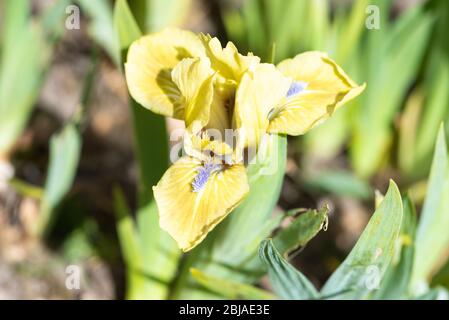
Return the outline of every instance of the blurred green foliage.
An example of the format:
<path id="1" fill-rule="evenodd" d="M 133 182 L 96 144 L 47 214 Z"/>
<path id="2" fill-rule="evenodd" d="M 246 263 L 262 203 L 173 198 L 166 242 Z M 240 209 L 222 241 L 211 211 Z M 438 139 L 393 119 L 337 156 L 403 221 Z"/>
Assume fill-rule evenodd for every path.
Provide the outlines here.
<path id="1" fill-rule="evenodd" d="M 443 284 L 444 275 L 432 283 L 438 287 L 429 289 L 432 277 L 441 267 L 447 259 L 448 234 L 439 230 L 448 226 L 447 194 L 449 180 L 448 171 L 448 147 L 446 143 L 444 127 L 440 126 L 433 159 L 429 190 L 418 223 L 416 216 L 414 205 L 408 195 L 402 200 L 397 186 L 391 180 L 388 192 L 382 200 L 356 244 L 345 260 L 331 276 L 321 290 L 319 294 L 305 276 L 288 264 L 280 255 L 270 240 L 262 242 L 260 249 L 261 258 L 267 264 L 269 275 L 275 291 L 281 297 L 291 299 L 400 299 L 447 299 L 449 292 L 438 285 Z M 447 274 L 447 267 L 441 270 Z"/>
<path id="2" fill-rule="evenodd" d="M 50 62 L 52 39 L 55 30 L 49 19 L 54 15 L 53 10 L 60 11 L 60 7 L 51 8 L 41 16 L 36 18 L 41 23 L 34 23 L 31 14 L 31 5 L 29 1 L 21 0 L 16 1 L 6 0 L 0 4 L 3 17 L 1 29 L 0 48 L 0 157 L 8 153 L 26 125 L 36 100 L 43 81 L 45 72 Z"/>
<path id="3" fill-rule="evenodd" d="M 67 0 L 59 1 L 36 17 L 31 14 L 31 2 L 24 0 L 13 1 L 7 0 L 1 3 L 4 11 L 4 18 L 2 30 L 0 73 L 0 111 L 2 115 L 0 119 L 0 158 L 8 154 L 27 123 L 37 99 L 47 71 L 50 66 L 53 48 L 62 34 L 60 27 L 66 14 L 66 8 L 71 2 Z M 65 196 L 70 190 L 74 179 L 81 149 L 81 138 L 75 121 L 70 122 L 63 128 L 61 133 L 53 136 L 50 142 L 50 161 L 48 169 L 48 176 L 44 190 L 29 185 L 19 180 L 14 180 L 12 185 L 27 194 L 33 193 L 42 203 L 38 222 L 35 228 L 35 232 L 41 235 L 49 230 L 57 208 Z M 86 80 L 87 87 L 85 91 L 89 90 L 90 81 Z"/>
<path id="4" fill-rule="evenodd" d="M 335 157 L 343 149 L 348 149 L 352 167 L 361 178 L 370 178 L 387 165 L 398 168 L 409 182 L 424 178 L 429 171 L 432 146 L 440 123 L 448 120 L 449 101 L 447 60 L 449 56 L 448 43 L 444 33 L 448 26 L 449 5 L 446 1 L 430 0 L 398 14 L 395 19 L 391 19 L 394 1 L 388 0 L 369 1 L 365 0 L 355 1 L 350 5 L 320 1 L 294 0 L 281 1 L 259 0 L 249 0 L 238 2 L 224 2 L 222 13 L 228 37 L 242 48 L 260 55 L 266 59 L 269 55 L 268 49 L 273 42 L 276 46 L 276 62 L 306 50 L 322 50 L 328 52 L 355 80 L 369 84 L 362 96 L 340 111 L 331 119 L 307 135 L 301 151 L 305 154 L 305 165 L 308 158 L 318 157 L 328 159 Z M 420 91 L 424 97 L 418 107 L 403 109 L 411 88 L 422 87 Z M 375 18 L 377 13 L 379 18 L 379 28 L 367 28 L 368 19 Z M 410 121 L 410 113 L 420 114 Z M 347 178 L 341 175 L 341 181 L 346 182 Z M 397 122 L 404 117 L 408 120 Z"/>

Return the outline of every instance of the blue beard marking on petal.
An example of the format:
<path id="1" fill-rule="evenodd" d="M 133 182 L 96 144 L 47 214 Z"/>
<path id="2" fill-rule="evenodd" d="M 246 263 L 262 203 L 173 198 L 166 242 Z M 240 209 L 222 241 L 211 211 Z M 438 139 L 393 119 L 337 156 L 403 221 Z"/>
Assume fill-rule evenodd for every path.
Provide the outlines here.
<path id="1" fill-rule="evenodd" d="M 286 97 L 289 98 L 293 96 L 297 95 L 301 93 L 307 88 L 308 84 L 308 83 L 301 81 L 294 81 L 290 86 L 289 90 L 287 92 Z"/>
<path id="2" fill-rule="evenodd" d="M 222 169 L 222 165 L 218 164 L 209 163 L 205 163 L 202 167 L 199 168 L 193 182 L 192 181 L 192 186 L 193 192 L 199 193 L 197 192 L 199 192 L 203 189 L 212 173 L 219 171 Z"/>

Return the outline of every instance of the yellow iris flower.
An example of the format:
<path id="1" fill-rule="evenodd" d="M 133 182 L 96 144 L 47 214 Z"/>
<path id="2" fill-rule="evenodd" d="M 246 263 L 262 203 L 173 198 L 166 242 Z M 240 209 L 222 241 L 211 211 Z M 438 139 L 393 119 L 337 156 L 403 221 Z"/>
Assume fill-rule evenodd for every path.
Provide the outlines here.
<path id="1" fill-rule="evenodd" d="M 249 189 L 245 165 L 249 161 L 242 153 L 249 148 L 257 149 L 264 133 L 298 135 L 303 134 L 332 115 L 335 110 L 362 92 L 365 87 L 355 84 L 337 64 L 321 52 L 307 52 L 283 61 L 277 66 L 260 62 L 259 58 L 251 54 L 241 55 L 231 41 L 223 48 L 219 40 L 210 36 L 173 28 L 169 28 L 160 32 L 145 36 L 133 43 L 129 49 L 125 70 L 128 87 L 133 98 L 143 106 L 158 114 L 183 120 L 187 126 L 184 138 L 184 148 L 187 154 L 175 162 L 166 172 L 153 190 L 159 213 L 160 226 L 172 236 L 184 252 L 192 249 L 243 200 Z M 229 129 L 236 133 L 236 147 L 225 138 Z M 210 135 L 211 129 L 220 134 L 218 138 Z"/>

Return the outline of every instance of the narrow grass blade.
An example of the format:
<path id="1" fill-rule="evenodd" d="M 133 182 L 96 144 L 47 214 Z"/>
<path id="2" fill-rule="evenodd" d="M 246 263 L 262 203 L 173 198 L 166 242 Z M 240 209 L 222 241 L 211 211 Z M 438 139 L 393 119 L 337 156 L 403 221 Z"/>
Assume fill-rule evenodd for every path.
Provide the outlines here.
<path id="1" fill-rule="evenodd" d="M 268 39 L 266 35 L 263 12 L 262 10 L 261 1 L 257 0 L 248 0 L 243 3 L 243 9 L 242 9 L 244 21 L 246 22 L 248 32 L 247 37 L 248 45 L 249 49 L 262 58 L 262 60 L 266 60 L 267 56 L 266 48 L 270 44 L 267 44 Z"/>
<path id="2" fill-rule="evenodd" d="M 414 167 L 416 163 L 416 138 L 417 140 L 419 122 L 422 116 L 422 111 L 424 103 L 424 96 L 422 90 L 419 88 L 413 91 L 407 101 L 403 112 L 402 113 L 399 124 L 399 144 L 397 152 L 398 158 L 398 165 L 402 172 L 409 177 L 414 176 Z"/>
<path id="3" fill-rule="evenodd" d="M 182 22 L 189 12 L 189 8 L 192 3 L 192 0 L 145 0 L 147 5 L 146 10 L 146 25 L 145 31 L 149 32 L 158 31 L 163 28 L 167 26 L 179 25 Z"/>
<path id="4" fill-rule="evenodd" d="M 15 189 L 16 192 L 24 196 L 32 198 L 38 200 L 42 200 L 42 198 L 44 194 L 44 189 L 40 187 L 33 185 L 30 184 L 24 181 L 14 178 L 8 182 L 11 187 Z"/>
<path id="5" fill-rule="evenodd" d="M 335 53 L 336 51 L 336 61 L 341 64 L 345 66 L 348 61 L 349 57 L 353 54 L 354 48 L 356 48 L 358 43 L 365 28 L 365 23 L 367 16 L 365 11 L 369 3 L 369 0 L 360 0 L 354 2 L 349 15 L 347 19 L 343 20 L 344 24 L 340 28 L 341 31 L 338 33 L 337 38 L 341 40 L 339 41 L 336 40 L 332 42 L 336 45 Z"/>
<path id="6" fill-rule="evenodd" d="M 430 75 L 434 81 L 429 80 L 428 92 L 429 92 L 420 120 L 419 129 L 417 136 L 415 147 L 415 160 L 411 177 L 424 177 L 428 172 L 432 158 L 432 147 L 438 135 L 439 124 L 444 121 L 449 114 L 449 93 L 447 89 L 449 86 L 449 49 L 448 54 L 445 60 L 441 59 L 438 60 L 438 70 Z"/>
<path id="7" fill-rule="evenodd" d="M 449 246 L 449 234 L 446 229 L 449 224 L 449 161 L 448 150 L 445 137 L 444 127 L 441 125 L 436 144 L 427 193 L 418 227 L 416 239 L 416 246 L 415 265 L 413 275 L 412 287 L 416 289 L 431 279 L 430 278 L 444 263 L 446 259 Z"/>
<path id="8" fill-rule="evenodd" d="M 37 225 L 36 232 L 40 235 L 49 230 L 55 217 L 54 212 L 71 188 L 75 177 L 81 151 L 81 137 L 79 132 L 74 124 L 67 124 L 62 131 L 62 132 L 52 137 L 50 143 L 50 157 L 47 176 L 44 191 L 39 218 Z"/>
<path id="9" fill-rule="evenodd" d="M 369 183 L 353 175 L 352 173 L 344 171 L 324 171 L 312 177 L 306 177 L 304 184 L 306 188 L 313 190 L 328 192 L 328 193 L 357 198 L 367 200 L 372 198 L 373 191 Z"/>
<path id="10" fill-rule="evenodd" d="M 138 238 L 138 234 L 133 217 L 127 205 L 123 192 L 119 187 L 115 187 L 113 191 L 114 212 L 117 220 L 117 230 L 123 256 L 126 263 L 129 268 L 135 270 L 142 268 L 142 249 Z"/>
<path id="11" fill-rule="evenodd" d="M 0 71 L 0 155 L 7 153 L 23 130 L 29 118 L 43 80 L 44 70 L 49 57 L 49 49 L 45 41 L 44 32 L 39 25 L 31 23 L 29 1 L 7 0 L 4 4 L 3 36 L 1 44 Z"/>
<path id="12" fill-rule="evenodd" d="M 116 33 L 114 29 L 113 15 L 113 11 L 109 1 L 105 0 L 89 1 L 91 0 L 78 0 L 82 8 L 91 19 L 88 31 L 93 40 L 97 42 L 101 46 L 102 46 L 117 66 L 120 62 L 119 40 L 116 36 Z"/>

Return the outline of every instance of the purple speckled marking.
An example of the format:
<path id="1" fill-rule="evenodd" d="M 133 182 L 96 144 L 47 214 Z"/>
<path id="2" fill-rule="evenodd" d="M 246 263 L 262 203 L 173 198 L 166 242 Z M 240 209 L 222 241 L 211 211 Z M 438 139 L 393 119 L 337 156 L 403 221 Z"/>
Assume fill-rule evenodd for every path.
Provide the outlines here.
<path id="1" fill-rule="evenodd" d="M 291 97 L 298 94 L 302 92 L 306 89 L 308 85 L 306 82 L 300 81 L 293 81 L 286 95 L 287 98 Z"/>
<path id="2" fill-rule="evenodd" d="M 203 189 L 207 182 L 210 176 L 213 172 L 218 171 L 222 169 L 222 165 L 218 164 L 209 163 L 205 163 L 202 167 L 199 168 L 193 182 L 192 183 L 193 192 L 199 192 Z"/>

